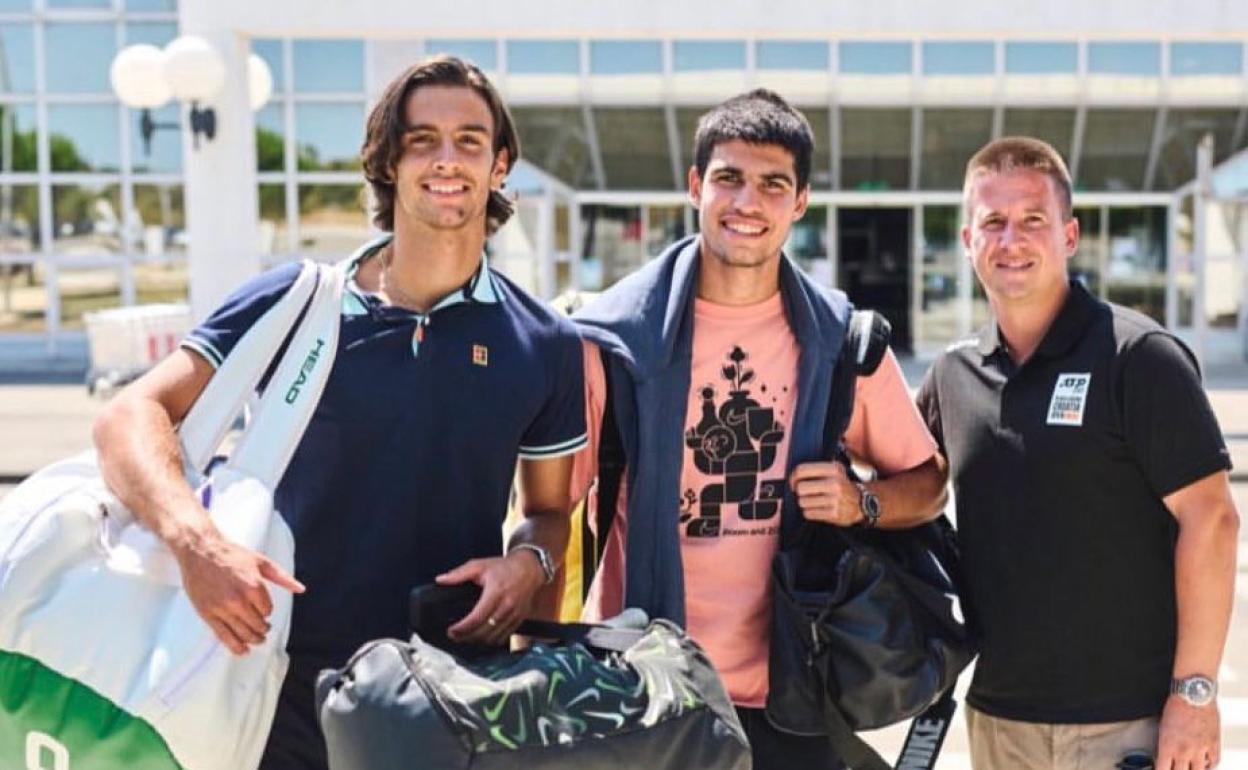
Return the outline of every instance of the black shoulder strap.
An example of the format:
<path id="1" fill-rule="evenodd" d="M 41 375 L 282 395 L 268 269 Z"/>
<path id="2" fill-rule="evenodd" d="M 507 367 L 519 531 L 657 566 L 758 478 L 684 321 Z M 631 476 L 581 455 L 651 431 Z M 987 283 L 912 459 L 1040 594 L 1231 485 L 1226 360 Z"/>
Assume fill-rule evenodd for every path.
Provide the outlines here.
<path id="1" fill-rule="evenodd" d="M 600 352 L 605 384 L 603 414 L 599 437 L 597 464 L 597 533 L 596 538 L 590 527 L 587 508 L 582 518 L 582 598 L 586 597 L 595 574 L 616 513 L 621 483 L 626 463 L 625 455 L 614 411 L 611 364 L 609 354 L 600 347 Z"/>

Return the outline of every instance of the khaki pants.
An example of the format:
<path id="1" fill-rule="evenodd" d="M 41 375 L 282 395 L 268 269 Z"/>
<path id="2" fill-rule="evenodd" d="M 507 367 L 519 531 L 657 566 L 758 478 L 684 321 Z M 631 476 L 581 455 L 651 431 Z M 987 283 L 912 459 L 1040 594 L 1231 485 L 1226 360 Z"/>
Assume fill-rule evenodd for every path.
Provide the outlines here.
<path id="1" fill-rule="evenodd" d="M 1151 756 L 1155 754 L 1158 740 L 1158 717 L 1123 722 L 1092 724 L 1054 724 L 1022 722 L 992 717 L 966 705 L 972 767 L 976 770 L 1113 770 L 1122 757 L 1132 751 L 1145 751 Z"/>

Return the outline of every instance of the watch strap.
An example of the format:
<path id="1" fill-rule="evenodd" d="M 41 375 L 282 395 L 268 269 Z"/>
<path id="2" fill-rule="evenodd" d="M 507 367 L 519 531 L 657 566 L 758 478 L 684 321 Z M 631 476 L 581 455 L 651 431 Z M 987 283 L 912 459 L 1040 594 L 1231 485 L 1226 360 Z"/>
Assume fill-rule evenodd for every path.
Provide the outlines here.
<path id="1" fill-rule="evenodd" d="M 510 553 L 520 550 L 528 550 L 535 554 L 538 560 L 544 575 L 544 585 L 550 585 L 554 581 L 556 574 L 556 569 L 553 561 L 548 551 L 544 548 L 535 544 L 529 543 L 520 543 L 511 547 L 507 552 Z"/>

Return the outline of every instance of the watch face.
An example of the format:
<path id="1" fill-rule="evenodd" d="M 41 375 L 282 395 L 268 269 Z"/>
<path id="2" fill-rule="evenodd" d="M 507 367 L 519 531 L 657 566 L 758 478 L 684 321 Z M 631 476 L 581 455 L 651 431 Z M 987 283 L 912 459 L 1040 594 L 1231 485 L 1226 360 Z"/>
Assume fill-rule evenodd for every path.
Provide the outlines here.
<path id="1" fill-rule="evenodd" d="M 1202 703 L 1207 703 L 1213 698 L 1213 687 L 1211 682 L 1202 678 L 1197 678 L 1189 681 L 1187 685 L 1188 696 L 1193 702 Z"/>

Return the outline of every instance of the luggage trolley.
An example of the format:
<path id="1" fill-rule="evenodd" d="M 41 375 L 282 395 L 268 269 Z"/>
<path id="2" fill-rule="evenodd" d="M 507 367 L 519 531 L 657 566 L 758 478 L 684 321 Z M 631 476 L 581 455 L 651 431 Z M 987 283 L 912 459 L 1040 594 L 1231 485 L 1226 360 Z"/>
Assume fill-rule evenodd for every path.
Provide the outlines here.
<path id="1" fill-rule="evenodd" d="M 174 350 L 192 327 L 189 304 L 151 304 L 103 310 L 84 314 L 90 358 L 86 381 L 89 393 L 106 396 L 119 387 L 137 378 Z"/>

